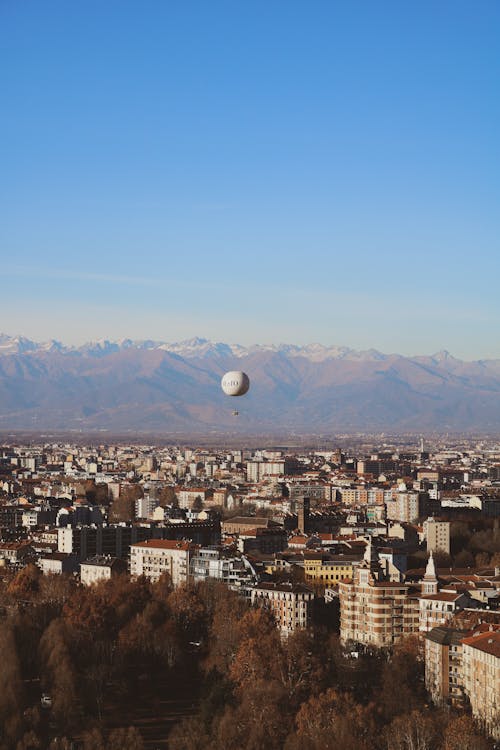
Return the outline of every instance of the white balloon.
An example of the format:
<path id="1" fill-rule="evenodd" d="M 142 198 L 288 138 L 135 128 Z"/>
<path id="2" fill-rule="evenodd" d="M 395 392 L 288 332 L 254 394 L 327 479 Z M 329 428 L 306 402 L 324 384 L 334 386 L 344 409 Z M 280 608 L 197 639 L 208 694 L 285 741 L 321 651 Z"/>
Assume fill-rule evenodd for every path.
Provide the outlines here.
<path id="1" fill-rule="evenodd" d="M 229 396 L 241 396 L 248 392 L 250 382 L 248 376 L 243 371 L 228 371 L 222 378 L 221 383 L 221 387 L 225 394 Z"/>

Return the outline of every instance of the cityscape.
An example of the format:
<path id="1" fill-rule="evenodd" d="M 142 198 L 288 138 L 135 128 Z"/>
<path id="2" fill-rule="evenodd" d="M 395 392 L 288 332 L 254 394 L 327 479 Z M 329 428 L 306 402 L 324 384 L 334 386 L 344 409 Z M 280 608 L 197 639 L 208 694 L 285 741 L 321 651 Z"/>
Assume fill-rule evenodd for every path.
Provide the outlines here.
<path id="1" fill-rule="evenodd" d="M 6 737 L 19 737 L 19 747 L 197 747 L 490 748 L 500 737 L 498 705 L 500 662 L 500 441 L 493 439 L 435 437 L 391 440 L 369 435 L 344 437 L 328 448 L 265 446 L 258 448 L 158 444 L 86 443 L 85 438 L 3 443 L 0 452 L 0 541 L 3 684 L 1 707 Z"/>
<path id="2" fill-rule="evenodd" d="M 0 199 L 0 750 L 500 750 L 500 103 L 499 0 L 275 1 L 3 0 L 0 4 L 0 84 L 2 93 Z"/>

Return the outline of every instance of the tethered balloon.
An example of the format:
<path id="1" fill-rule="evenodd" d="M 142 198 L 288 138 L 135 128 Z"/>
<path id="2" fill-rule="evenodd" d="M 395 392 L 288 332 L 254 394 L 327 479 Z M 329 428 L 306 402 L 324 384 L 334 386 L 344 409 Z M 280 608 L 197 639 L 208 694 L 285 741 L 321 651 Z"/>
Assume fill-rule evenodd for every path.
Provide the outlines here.
<path id="1" fill-rule="evenodd" d="M 250 383 L 248 375 L 241 371 L 228 371 L 222 378 L 221 383 L 221 387 L 224 393 L 229 396 L 241 396 L 247 393 L 249 389 Z"/>

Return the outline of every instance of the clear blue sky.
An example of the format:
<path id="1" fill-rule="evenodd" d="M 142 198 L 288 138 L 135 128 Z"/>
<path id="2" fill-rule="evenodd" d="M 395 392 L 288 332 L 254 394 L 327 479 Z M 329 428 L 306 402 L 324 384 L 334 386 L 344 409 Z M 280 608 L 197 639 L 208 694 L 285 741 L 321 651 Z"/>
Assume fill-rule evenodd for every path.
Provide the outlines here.
<path id="1" fill-rule="evenodd" d="M 73 343 L 100 337 L 159 338 L 172 341 L 197 335 L 224 341 L 305 343 L 315 341 L 406 353 L 428 353 L 444 348 L 465 358 L 500 356 L 500 156 L 500 3 L 495 0 L 390 1 L 239 1 L 1 0 L 0 11 L 1 162 L 0 167 L 0 330 Z"/>

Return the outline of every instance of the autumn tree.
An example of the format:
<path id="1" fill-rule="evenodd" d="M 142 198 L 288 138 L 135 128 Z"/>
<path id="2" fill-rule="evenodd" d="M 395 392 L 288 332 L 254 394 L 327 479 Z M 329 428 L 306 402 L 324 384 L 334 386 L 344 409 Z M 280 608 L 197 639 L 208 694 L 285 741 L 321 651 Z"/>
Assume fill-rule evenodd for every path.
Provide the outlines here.
<path id="1" fill-rule="evenodd" d="M 275 657 L 277 677 L 286 692 L 288 702 L 292 707 L 296 706 L 311 695 L 320 690 L 325 673 L 322 655 L 318 652 L 317 643 L 312 633 L 305 630 L 298 630 L 285 641 L 281 643 Z"/>
<path id="2" fill-rule="evenodd" d="M 398 715 L 385 730 L 386 744 L 387 750 L 435 750 L 437 736 L 436 727 L 431 716 L 415 709 L 411 713 Z"/>
<path id="3" fill-rule="evenodd" d="M 374 716 L 373 707 L 357 704 L 349 694 L 339 692 L 331 688 L 317 696 L 313 696 L 302 705 L 296 717 L 296 731 L 289 737 L 285 746 L 287 750 L 341 750 L 373 750 L 374 745 L 372 740 L 377 734 Z"/>
<path id="4" fill-rule="evenodd" d="M 144 744 L 141 736 L 138 730 L 134 727 L 130 727 L 127 729 L 122 728 L 113 730 L 110 734 L 106 746 L 107 750 L 144 750 Z"/>
<path id="5" fill-rule="evenodd" d="M 102 734 L 99 729 L 95 728 L 87 732 L 85 732 L 82 737 L 83 743 L 83 750 L 106 750 L 105 743 Z"/>
<path id="6" fill-rule="evenodd" d="M 12 595 L 15 599 L 31 599 L 35 598 L 39 590 L 40 582 L 42 575 L 40 569 L 33 564 L 28 564 L 19 571 L 10 583 L 8 589 L 8 593 Z"/>
<path id="7" fill-rule="evenodd" d="M 396 716 L 422 707 L 425 701 L 425 694 L 423 686 L 423 665 L 418 656 L 418 639 L 410 636 L 396 645 L 391 656 L 384 666 L 382 671 L 380 693 L 380 703 L 383 715 L 389 721 Z"/>
<path id="8" fill-rule="evenodd" d="M 487 740 L 479 733 L 473 720 L 470 716 L 465 714 L 459 717 L 453 716 L 447 725 L 443 735 L 442 750 L 487 750 L 490 746 Z"/>
<path id="9" fill-rule="evenodd" d="M 207 622 L 206 615 L 206 611 L 202 600 L 198 594 L 197 587 L 190 584 L 186 584 L 172 591 L 168 597 L 167 604 L 173 619 L 178 627 L 179 633 L 185 642 L 201 640 L 206 634 Z"/>
<path id="10" fill-rule="evenodd" d="M 215 719 L 212 729 L 212 747 L 228 750 L 281 750 L 284 741 L 290 729 L 292 718 L 288 711 L 286 694 L 282 687 L 276 680 L 260 678 L 246 684 L 245 690 L 241 693 L 239 703 L 234 707 L 228 706 L 222 714 Z"/>
<path id="11" fill-rule="evenodd" d="M 177 496 L 173 487 L 169 486 L 163 486 L 158 492 L 157 496 L 160 506 L 163 507 L 169 506 L 176 507 L 179 505 Z"/>
<path id="12" fill-rule="evenodd" d="M 71 654 L 70 647 L 71 637 L 64 623 L 60 618 L 52 621 L 42 636 L 40 643 L 40 655 L 47 681 L 47 686 L 52 697 L 52 714 L 59 726 L 64 730 L 71 730 L 75 725 L 78 710 L 78 691 L 77 686 L 79 682 L 74 659 Z"/>
<path id="13" fill-rule="evenodd" d="M 115 522 L 126 522 L 135 519 L 135 501 L 144 496 L 143 490 L 140 484 L 122 485 L 118 498 L 115 498 L 110 506 L 109 513 L 110 521 Z"/>
<path id="14" fill-rule="evenodd" d="M 0 736 L 4 741 L 12 741 L 20 728 L 20 716 L 22 709 L 22 678 L 16 644 L 13 631 L 10 625 L 4 623 L 0 629 Z"/>

